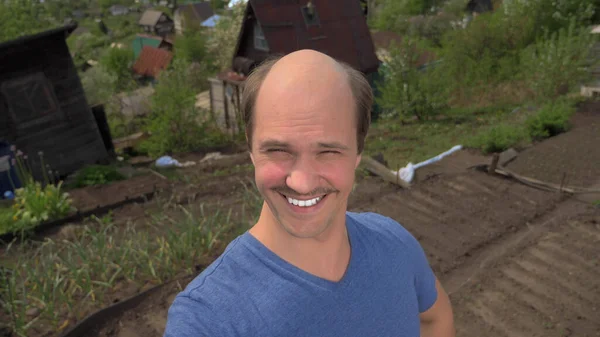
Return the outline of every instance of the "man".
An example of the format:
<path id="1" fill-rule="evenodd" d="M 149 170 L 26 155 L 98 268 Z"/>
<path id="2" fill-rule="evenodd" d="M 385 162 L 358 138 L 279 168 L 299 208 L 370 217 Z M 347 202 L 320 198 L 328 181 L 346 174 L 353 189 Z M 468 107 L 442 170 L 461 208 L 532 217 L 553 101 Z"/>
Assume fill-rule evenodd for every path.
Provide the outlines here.
<path id="1" fill-rule="evenodd" d="M 248 231 L 230 243 L 223 254 L 180 293 L 170 308 L 165 337 L 204 336 L 208 337 L 241 336 L 295 337 L 300 336 L 381 337 L 420 336 L 450 337 L 455 335 L 451 306 L 448 298 L 429 266 L 425 254 L 416 239 L 395 221 L 373 213 L 347 213 L 347 202 L 354 183 L 355 170 L 359 164 L 370 120 L 370 109 L 373 99 L 370 86 L 361 73 L 316 51 L 302 50 L 263 64 L 247 79 L 242 100 L 247 128 L 246 134 L 255 171 L 256 186 L 265 200 L 258 222 Z"/>

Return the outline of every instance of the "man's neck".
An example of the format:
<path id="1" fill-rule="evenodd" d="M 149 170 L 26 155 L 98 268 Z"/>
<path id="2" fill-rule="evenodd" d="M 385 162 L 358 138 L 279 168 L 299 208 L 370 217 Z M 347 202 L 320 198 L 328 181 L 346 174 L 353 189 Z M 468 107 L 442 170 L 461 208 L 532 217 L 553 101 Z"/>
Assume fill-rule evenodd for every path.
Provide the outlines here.
<path id="1" fill-rule="evenodd" d="M 350 245 L 345 222 L 345 216 L 340 219 L 336 219 L 328 229 L 315 238 L 297 238 L 287 233 L 273 217 L 262 214 L 256 225 L 251 228 L 249 232 L 258 240 L 270 250 L 287 262 L 313 275 L 335 282 L 339 281 L 344 275 L 350 260 Z"/>

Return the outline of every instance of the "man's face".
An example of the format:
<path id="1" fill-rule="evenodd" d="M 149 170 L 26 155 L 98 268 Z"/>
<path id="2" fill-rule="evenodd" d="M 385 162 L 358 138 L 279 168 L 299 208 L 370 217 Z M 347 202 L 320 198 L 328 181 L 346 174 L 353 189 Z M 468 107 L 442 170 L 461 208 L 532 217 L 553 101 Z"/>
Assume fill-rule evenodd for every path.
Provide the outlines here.
<path id="1" fill-rule="evenodd" d="M 309 238 L 316 237 L 325 232 L 335 222 L 344 220 L 348 198 L 354 183 L 355 170 L 361 159 L 357 151 L 355 103 L 345 75 L 337 70 L 333 73 L 296 80 L 279 76 L 267 77 L 260 90 L 255 108 L 251 155 L 255 168 L 256 184 L 267 204 L 273 219 L 293 237 Z"/>

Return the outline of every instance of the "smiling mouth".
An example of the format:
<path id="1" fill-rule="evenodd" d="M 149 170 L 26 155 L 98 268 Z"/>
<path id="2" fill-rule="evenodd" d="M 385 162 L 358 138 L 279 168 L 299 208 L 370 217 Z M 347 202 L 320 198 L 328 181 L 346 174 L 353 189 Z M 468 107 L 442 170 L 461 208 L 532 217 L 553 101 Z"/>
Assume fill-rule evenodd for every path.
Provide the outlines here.
<path id="1" fill-rule="evenodd" d="M 300 207 L 311 207 L 316 205 L 322 201 L 327 195 L 327 194 L 317 197 L 310 199 L 297 199 L 280 194 L 288 201 L 289 204 Z"/>

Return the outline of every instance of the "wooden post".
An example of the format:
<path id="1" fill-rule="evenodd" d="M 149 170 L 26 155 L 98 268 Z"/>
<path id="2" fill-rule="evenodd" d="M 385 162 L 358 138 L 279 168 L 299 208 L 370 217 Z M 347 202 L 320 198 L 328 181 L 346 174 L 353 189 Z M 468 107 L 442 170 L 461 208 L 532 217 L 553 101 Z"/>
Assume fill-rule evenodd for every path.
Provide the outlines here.
<path id="1" fill-rule="evenodd" d="M 237 111 L 238 121 L 238 133 L 239 133 L 243 132 L 244 128 L 243 121 L 243 112 L 241 109 L 240 93 L 239 84 L 236 84 L 236 94 L 237 108 L 236 113 Z"/>
<path id="2" fill-rule="evenodd" d="M 214 105 L 213 98 L 214 100 L 213 91 L 213 85 L 212 81 L 209 80 L 209 91 L 210 107 L 210 111 L 211 117 L 215 124 L 216 123 L 217 123 L 214 110 Z"/>
<path id="3" fill-rule="evenodd" d="M 498 153 L 494 153 L 493 155 L 491 164 L 488 169 L 488 173 L 491 174 L 495 174 L 496 172 L 497 165 L 499 160 L 499 155 Z"/>
<path id="4" fill-rule="evenodd" d="M 228 131 L 229 133 L 230 129 L 230 122 L 229 118 L 228 105 L 226 91 L 226 81 L 224 80 L 223 79 L 222 84 L 223 100 L 224 114 L 227 132 Z"/>

